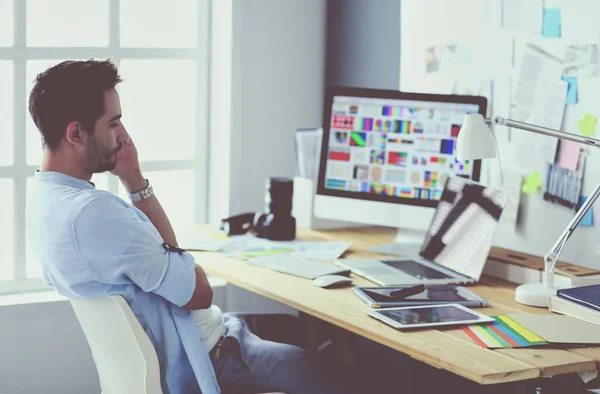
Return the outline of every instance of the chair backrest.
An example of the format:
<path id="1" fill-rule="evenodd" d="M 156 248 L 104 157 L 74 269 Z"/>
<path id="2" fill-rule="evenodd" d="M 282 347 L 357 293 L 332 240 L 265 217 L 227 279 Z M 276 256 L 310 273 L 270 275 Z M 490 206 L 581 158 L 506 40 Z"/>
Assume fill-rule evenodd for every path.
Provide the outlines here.
<path id="1" fill-rule="evenodd" d="M 129 394 L 133 393 L 148 394 L 162 394 L 159 361 L 155 350 L 150 340 L 128 304 L 122 296 L 111 296 L 106 298 L 96 299 L 70 299 L 71 304 L 88 342 L 96 365 L 103 394 Z"/>

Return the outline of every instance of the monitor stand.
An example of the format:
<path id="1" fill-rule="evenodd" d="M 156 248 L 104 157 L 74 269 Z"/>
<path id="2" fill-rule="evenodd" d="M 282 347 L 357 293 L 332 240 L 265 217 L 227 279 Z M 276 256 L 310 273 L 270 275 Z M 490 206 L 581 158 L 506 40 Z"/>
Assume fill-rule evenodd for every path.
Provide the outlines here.
<path id="1" fill-rule="evenodd" d="M 418 255 L 426 235 L 426 231 L 422 230 L 402 229 L 398 229 L 396 237 L 392 243 L 381 245 L 367 249 L 368 251 L 377 253 L 408 257 Z"/>

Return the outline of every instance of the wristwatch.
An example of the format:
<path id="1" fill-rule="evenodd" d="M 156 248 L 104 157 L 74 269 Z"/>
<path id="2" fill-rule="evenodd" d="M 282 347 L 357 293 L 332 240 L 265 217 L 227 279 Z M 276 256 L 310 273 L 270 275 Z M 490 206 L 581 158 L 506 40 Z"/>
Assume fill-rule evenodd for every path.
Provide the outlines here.
<path id="1" fill-rule="evenodd" d="M 140 202 L 150 197 L 155 194 L 154 193 L 152 186 L 148 180 L 146 179 L 147 183 L 148 181 L 148 186 L 144 189 L 131 193 L 129 193 L 129 197 L 132 202 Z"/>

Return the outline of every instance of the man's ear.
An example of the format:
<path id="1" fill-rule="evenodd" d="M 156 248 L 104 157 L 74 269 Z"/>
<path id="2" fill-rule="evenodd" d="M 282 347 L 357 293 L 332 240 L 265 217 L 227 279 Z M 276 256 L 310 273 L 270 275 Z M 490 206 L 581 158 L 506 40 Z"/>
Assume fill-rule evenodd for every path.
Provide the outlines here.
<path id="1" fill-rule="evenodd" d="M 82 131 L 80 122 L 74 121 L 68 124 L 66 132 L 66 139 L 70 144 L 80 146 L 85 144 L 82 138 Z"/>

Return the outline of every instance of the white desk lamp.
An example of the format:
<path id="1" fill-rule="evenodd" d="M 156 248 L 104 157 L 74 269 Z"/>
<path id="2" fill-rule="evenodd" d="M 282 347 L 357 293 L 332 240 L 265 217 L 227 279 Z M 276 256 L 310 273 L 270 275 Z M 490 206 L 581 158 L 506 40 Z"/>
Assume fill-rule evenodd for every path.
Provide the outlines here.
<path id="1" fill-rule="evenodd" d="M 568 140 L 600 148 L 600 140 L 512 120 L 497 116 L 492 119 L 484 119 L 481 114 L 469 114 L 464 117 L 464 121 L 457 139 L 457 160 L 470 160 L 490 158 L 496 157 L 497 150 L 496 141 L 488 124 L 501 125 Z M 516 301 L 522 304 L 540 307 L 548 307 L 549 297 L 556 294 L 553 272 L 557 261 L 566 243 L 581 221 L 600 194 L 600 185 L 599 183 L 577 212 L 571 221 L 550 250 L 544 257 L 545 267 L 542 283 L 534 283 L 524 284 L 517 287 L 515 297 Z"/>

